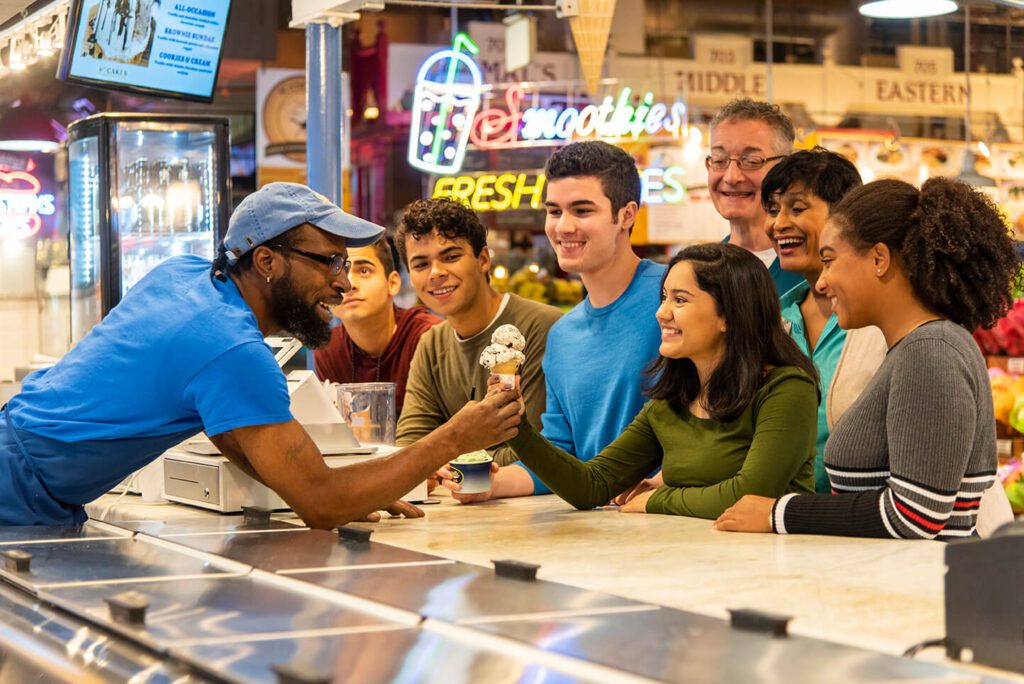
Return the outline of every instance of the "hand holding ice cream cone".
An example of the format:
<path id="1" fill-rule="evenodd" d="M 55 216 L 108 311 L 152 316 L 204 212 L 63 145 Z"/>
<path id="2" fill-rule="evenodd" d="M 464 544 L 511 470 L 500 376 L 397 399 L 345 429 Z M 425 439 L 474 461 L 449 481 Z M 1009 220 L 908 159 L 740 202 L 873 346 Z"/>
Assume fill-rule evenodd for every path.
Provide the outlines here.
<path id="1" fill-rule="evenodd" d="M 504 392 L 513 391 L 519 392 L 520 382 L 520 376 L 514 374 L 512 383 L 507 382 L 502 376 L 493 373 L 489 376 L 486 396 L 490 396 Z M 525 414 L 525 404 L 520 393 L 518 399 L 520 406 L 519 415 Z"/>
<path id="2" fill-rule="evenodd" d="M 518 371 L 525 361 L 524 353 L 526 342 L 521 332 L 513 325 L 507 324 L 499 327 L 493 332 L 490 345 L 483 350 L 479 362 L 492 373 L 489 381 L 488 394 L 494 393 L 496 384 L 499 391 L 509 388 L 519 389 L 519 382 Z M 520 397 L 521 413 L 525 410 Z"/>

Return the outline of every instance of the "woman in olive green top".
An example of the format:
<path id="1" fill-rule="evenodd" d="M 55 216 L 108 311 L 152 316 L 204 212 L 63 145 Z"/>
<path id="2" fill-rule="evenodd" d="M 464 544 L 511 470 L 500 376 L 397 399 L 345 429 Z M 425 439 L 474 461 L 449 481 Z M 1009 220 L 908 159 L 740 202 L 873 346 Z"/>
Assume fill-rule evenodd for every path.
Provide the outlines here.
<path id="1" fill-rule="evenodd" d="M 508 442 L 527 466 L 557 494 L 580 510 L 605 505 L 615 496 L 637 484 L 654 469 L 662 465 L 665 484 L 628 500 L 621 511 L 673 514 L 714 519 L 747 493 L 778 496 L 786 492 L 812 493 L 818 396 L 816 371 L 781 327 L 779 306 L 770 275 L 758 258 L 740 247 L 717 243 L 687 247 L 672 260 L 662 286 L 662 304 L 656 314 L 662 329 L 661 355 L 650 371 L 656 381 L 647 394 L 651 398 L 624 433 L 588 463 L 580 461 L 549 443 L 524 419 L 518 435 Z M 594 377 L 595 391 L 600 391 L 600 377 Z M 491 391 L 503 391 L 495 383 Z"/>

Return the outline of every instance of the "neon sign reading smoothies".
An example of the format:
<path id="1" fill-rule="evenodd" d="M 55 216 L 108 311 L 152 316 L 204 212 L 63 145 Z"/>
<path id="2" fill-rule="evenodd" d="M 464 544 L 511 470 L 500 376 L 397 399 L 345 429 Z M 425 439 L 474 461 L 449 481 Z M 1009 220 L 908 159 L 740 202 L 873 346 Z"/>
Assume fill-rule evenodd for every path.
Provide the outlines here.
<path id="1" fill-rule="evenodd" d="M 32 174 L 22 171 L 0 172 L 0 239 L 9 238 L 29 239 L 39 232 L 42 226 L 42 217 L 55 214 L 54 195 L 41 193 L 42 187 L 40 181 Z"/>
<path id="2" fill-rule="evenodd" d="M 523 87 L 517 85 L 506 90 L 502 98 L 505 107 L 492 107 L 478 112 L 484 94 L 479 66 L 468 56 L 479 53 L 477 47 L 465 34 L 458 34 L 452 49 L 438 52 L 427 59 L 420 68 L 415 88 L 408 156 L 413 167 L 429 173 L 450 174 L 461 170 L 469 141 L 481 149 L 494 149 L 522 143 L 593 138 L 618 139 L 638 139 L 641 135 L 683 138 L 687 135 L 686 105 L 678 101 L 672 103 L 656 102 L 651 91 L 636 98 L 631 88 L 625 87 L 615 96 L 606 96 L 600 104 L 587 104 L 581 107 L 521 107 L 525 94 Z"/>
<path id="3" fill-rule="evenodd" d="M 655 102 L 653 93 L 648 92 L 633 106 L 633 90 L 628 87 L 622 89 L 617 97 L 606 96 L 600 105 L 589 104 L 581 108 L 573 107 L 555 108 L 531 107 L 521 111 L 519 106 L 524 96 L 523 88 L 514 85 L 505 92 L 504 101 L 507 109 L 491 108 L 477 114 L 470 129 L 469 138 L 478 147 L 486 149 L 498 147 L 521 141 L 568 140 L 579 138 L 638 138 L 644 134 L 652 136 L 666 134 L 674 138 L 682 138 L 686 132 L 686 105 L 680 101 L 670 104 Z"/>

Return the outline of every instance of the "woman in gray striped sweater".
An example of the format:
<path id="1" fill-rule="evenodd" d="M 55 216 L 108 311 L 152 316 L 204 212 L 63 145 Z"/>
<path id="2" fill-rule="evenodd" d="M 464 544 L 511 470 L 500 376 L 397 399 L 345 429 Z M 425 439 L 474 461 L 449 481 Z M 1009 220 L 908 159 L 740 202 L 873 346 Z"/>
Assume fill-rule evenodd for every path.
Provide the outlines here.
<path id="1" fill-rule="evenodd" d="M 779 499 L 746 496 L 716 519 L 718 530 L 950 540 L 974 534 L 981 495 L 995 478 L 996 458 L 994 414 L 985 362 L 969 331 L 992 324 L 1008 309 L 1020 266 L 1015 246 L 995 205 L 983 194 L 951 179 L 931 179 L 920 190 L 899 180 L 880 180 L 854 190 L 833 208 L 819 245 L 824 266 L 818 286 L 826 290 L 841 327 L 848 330 L 876 324 L 883 332 L 889 351 L 877 374 L 832 430 L 823 457 L 834 494 L 787 495 Z"/>

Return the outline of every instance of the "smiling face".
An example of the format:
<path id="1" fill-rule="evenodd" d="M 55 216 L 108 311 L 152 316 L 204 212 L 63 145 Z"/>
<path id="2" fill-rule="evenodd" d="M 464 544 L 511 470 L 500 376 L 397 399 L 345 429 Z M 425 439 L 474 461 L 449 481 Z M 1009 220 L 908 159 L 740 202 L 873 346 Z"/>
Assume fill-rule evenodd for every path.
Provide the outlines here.
<path id="1" fill-rule="evenodd" d="M 805 187 L 803 183 L 794 183 L 782 193 L 774 193 L 769 204 L 767 233 L 779 255 L 779 264 L 784 270 L 802 274 L 814 281 L 821 270 L 821 260 L 819 252 L 819 237 L 829 215 L 829 204 Z"/>
<path id="2" fill-rule="evenodd" d="M 760 198 L 760 187 L 765 175 L 775 162 L 769 162 L 756 171 L 743 171 L 734 160 L 725 171 L 708 170 L 708 187 L 713 204 L 720 215 L 727 220 L 759 227 L 763 225 L 765 215 Z M 771 157 L 790 152 L 780 148 L 779 136 L 768 124 L 758 120 L 721 121 L 712 131 L 710 139 L 712 156 L 723 155 L 737 159 L 743 156 Z"/>
<path id="3" fill-rule="evenodd" d="M 629 231 L 635 220 L 637 205 L 632 201 L 613 215 L 610 199 L 605 195 L 600 178 L 592 176 L 562 178 L 550 181 L 547 186 L 545 204 L 546 211 L 545 232 L 555 251 L 560 268 L 568 272 L 582 274 L 600 272 L 623 256 L 631 254 Z"/>
<path id="4" fill-rule="evenodd" d="M 292 334 L 310 348 L 319 348 L 330 340 L 330 323 L 333 317 L 331 309 L 342 301 L 342 294 L 350 289 L 349 279 L 343 270 L 337 274 L 331 274 L 329 266 L 295 252 L 294 249 L 324 256 L 340 255 L 347 258 L 344 238 L 328 234 L 308 224 L 298 228 L 290 245 L 291 249 L 283 248 L 273 249 L 273 275 L 271 280 L 269 307 L 273 317 L 282 329 Z"/>
<path id="5" fill-rule="evenodd" d="M 352 287 L 345 295 L 343 303 L 334 309 L 334 313 L 347 326 L 370 320 L 377 320 L 383 313 L 393 306 L 393 298 L 398 292 L 401 286 L 400 276 L 396 271 L 386 272 L 374 246 L 350 249 L 349 256 L 352 266 L 348 277 Z"/>
<path id="6" fill-rule="evenodd" d="M 408 236 L 405 240 L 405 251 L 410 273 L 410 280 L 418 296 L 428 308 L 446 317 L 451 317 L 470 310 L 479 297 L 483 295 L 488 286 L 486 276 L 490 267 L 490 256 L 486 246 L 479 255 L 474 255 L 471 245 L 464 239 L 448 239 L 433 231 L 420 236 Z"/>
<path id="7" fill-rule="evenodd" d="M 661 304 L 656 313 L 662 334 L 659 354 L 672 359 L 690 358 L 696 364 L 716 363 L 724 352 L 726 323 L 718 311 L 717 303 L 711 295 L 700 289 L 692 265 L 686 261 L 681 261 L 672 267 L 665 279 Z"/>
<path id="8" fill-rule="evenodd" d="M 820 237 L 820 253 L 822 269 L 816 285 L 817 291 L 827 296 L 830 300 L 839 325 L 844 329 L 855 329 L 875 324 L 875 307 L 883 298 L 875 271 L 875 262 L 870 249 L 860 253 L 842 234 L 835 221 L 828 220 Z"/>

